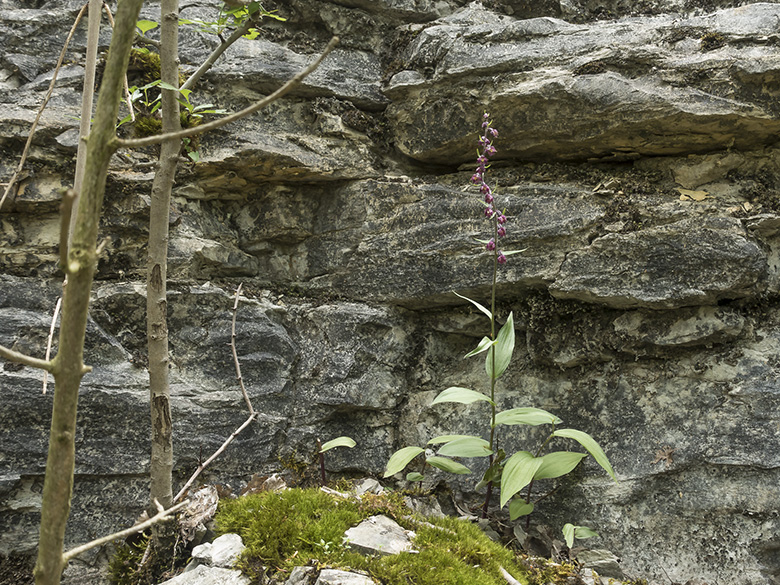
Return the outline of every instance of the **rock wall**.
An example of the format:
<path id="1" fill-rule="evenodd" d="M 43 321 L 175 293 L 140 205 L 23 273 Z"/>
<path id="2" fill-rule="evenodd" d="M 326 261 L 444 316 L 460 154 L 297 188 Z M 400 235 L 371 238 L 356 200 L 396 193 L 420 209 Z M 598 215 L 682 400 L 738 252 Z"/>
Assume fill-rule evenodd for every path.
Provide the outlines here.
<path id="1" fill-rule="evenodd" d="M 430 407 L 431 398 L 449 385 L 483 387 L 482 361 L 461 359 L 485 332 L 486 322 L 451 292 L 487 299 L 490 265 L 474 239 L 486 233 L 478 197 L 469 185 L 481 113 L 489 110 L 500 133 L 490 181 L 498 187 L 509 218 L 507 248 L 527 249 L 501 269 L 498 300 L 503 314 L 514 311 L 518 340 L 514 361 L 501 384 L 501 406 L 544 407 L 601 441 L 621 481 L 616 486 L 590 461 L 537 507 L 533 519 L 557 532 L 565 521 L 591 526 L 602 535 L 594 544 L 619 554 L 626 574 L 654 579 L 744 585 L 780 583 L 780 316 L 780 150 L 780 4 L 689 0 L 632 2 L 579 0 L 300 1 L 266 3 L 289 20 L 264 26 L 258 39 L 238 42 L 199 86 L 193 99 L 234 110 L 280 86 L 338 33 L 342 45 L 293 95 L 246 120 L 202 138 L 200 163 L 179 168 L 171 219 L 170 318 L 176 480 L 181 482 L 245 417 L 229 350 L 232 295 L 240 281 L 245 290 L 238 316 L 238 348 L 245 382 L 261 416 L 211 469 L 209 479 L 235 483 L 279 468 L 279 459 L 308 461 L 317 439 L 349 434 L 359 442 L 355 449 L 329 452 L 328 465 L 336 474 L 379 473 L 392 450 L 446 432 L 484 432 L 485 406 Z M 83 379 L 70 544 L 125 525 L 141 510 L 147 494 L 148 420 L 144 339 L 145 238 L 155 151 L 117 154 L 110 173 L 101 233 L 108 239 L 93 293 L 86 357 L 95 370 Z M 59 285 L 57 258 L 59 189 L 72 180 L 84 45 L 82 25 L 36 136 L 25 181 L 0 213 L 0 343 L 42 356 Z M 49 82 L 63 40 L 81 2 L 0 0 L 0 176 L 10 176 Z M 6 363 L 0 370 L 0 555 L 35 548 L 51 401 L 38 372 Z M 183 28 L 181 62 L 189 70 L 217 44 L 214 37 Z M 516 428 L 500 437 L 509 448 L 533 445 L 538 433 Z M 431 480 L 467 498 L 475 481 L 441 475 Z M 185 0 L 181 15 L 190 19 L 213 15 L 213 2 Z M 144 16 L 158 19 L 151 4 Z"/>

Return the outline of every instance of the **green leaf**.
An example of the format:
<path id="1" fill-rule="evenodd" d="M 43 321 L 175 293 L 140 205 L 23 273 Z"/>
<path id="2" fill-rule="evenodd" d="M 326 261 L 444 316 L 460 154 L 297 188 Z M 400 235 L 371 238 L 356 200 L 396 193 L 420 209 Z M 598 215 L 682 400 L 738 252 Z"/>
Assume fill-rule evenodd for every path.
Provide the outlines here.
<path id="1" fill-rule="evenodd" d="M 465 466 L 459 463 L 445 457 L 431 456 L 426 459 L 426 463 L 432 466 L 445 471 L 456 474 L 470 474 L 471 470 Z"/>
<path id="2" fill-rule="evenodd" d="M 488 456 L 492 454 L 488 441 L 478 437 L 471 437 L 467 436 L 455 439 L 447 443 L 439 449 L 438 454 L 454 457 L 481 457 Z"/>
<path id="3" fill-rule="evenodd" d="M 258 29 L 254 28 L 250 28 L 247 34 L 243 35 L 243 38 L 245 38 L 249 40 L 253 40 L 258 37 L 260 33 Z"/>
<path id="4" fill-rule="evenodd" d="M 441 435 L 429 440 L 427 444 L 437 444 L 446 443 L 457 439 L 469 437 L 474 437 L 471 435 Z"/>
<path id="5" fill-rule="evenodd" d="M 187 150 L 187 155 L 192 161 L 193 162 L 197 163 L 200 159 L 200 152 L 196 150 Z"/>
<path id="6" fill-rule="evenodd" d="M 492 463 L 485 472 L 480 482 L 476 485 L 475 489 L 479 490 L 485 487 L 492 482 L 497 482 L 501 476 L 503 468 L 503 461 L 506 455 L 503 449 L 498 449 Z"/>
<path id="7" fill-rule="evenodd" d="M 322 445 L 319 452 L 322 453 L 334 448 L 344 446 L 349 448 L 353 448 L 357 443 L 351 438 L 347 436 L 342 436 L 335 439 L 329 441 L 323 444 Z"/>
<path id="8" fill-rule="evenodd" d="M 575 526 L 575 538 L 583 540 L 588 538 L 595 537 L 599 537 L 600 535 L 588 527 L 582 526 Z"/>
<path id="9" fill-rule="evenodd" d="M 496 425 L 500 424 L 509 425 L 524 425 L 537 426 L 543 424 L 559 424 L 564 422 L 556 416 L 544 410 L 531 407 L 521 407 L 499 412 L 496 415 L 495 421 Z"/>
<path id="10" fill-rule="evenodd" d="M 616 475 L 607 457 L 604 452 L 595 440 L 585 432 L 574 429 L 559 429 L 554 432 L 553 436 L 573 439 L 580 443 L 593 457 L 596 461 L 612 478 L 617 483 L 618 481 Z"/>
<path id="11" fill-rule="evenodd" d="M 487 373 L 492 379 L 496 379 L 502 375 L 510 364 L 515 342 L 515 335 L 513 317 L 513 313 L 510 313 L 506 322 L 502 327 L 497 335 L 495 345 L 489 351 L 486 358 L 486 369 Z M 495 351 L 495 360 L 492 358 Z M 493 369 L 495 364 L 495 372 Z"/>
<path id="12" fill-rule="evenodd" d="M 573 470 L 587 454 L 565 451 L 550 453 L 542 457 L 542 464 L 533 479 L 547 479 L 560 477 L 567 474 Z"/>
<path id="13" fill-rule="evenodd" d="M 179 92 L 179 89 L 171 84 L 168 83 L 160 80 L 158 84 L 161 88 L 174 91 Z"/>
<path id="14" fill-rule="evenodd" d="M 414 446 L 409 446 L 398 450 L 392 455 L 388 461 L 386 469 L 383 477 L 387 478 L 403 470 L 410 461 L 420 454 L 424 452 L 424 449 Z"/>
<path id="15" fill-rule="evenodd" d="M 570 523 L 566 523 L 562 530 L 568 548 L 572 548 L 574 539 L 575 526 Z"/>
<path id="16" fill-rule="evenodd" d="M 521 451 L 516 453 L 507 461 L 502 474 L 501 484 L 500 505 L 502 507 L 518 492 L 531 482 L 542 463 L 542 458 L 537 458 L 527 451 Z"/>
<path id="17" fill-rule="evenodd" d="M 511 501 L 509 505 L 510 520 L 514 520 L 520 517 L 528 515 L 532 513 L 534 508 L 534 503 L 528 503 L 521 499 L 517 498 Z"/>
<path id="18" fill-rule="evenodd" d="M 469 298 L 458 293 L 453 291 L 453 294 L 471 303 L 479 310 L 483 313 L 490 319 L 492 319 L 492 314 L 489 310 L 479 303 Z"/>
<path id="19" fill-rule="evenodd" d="M 483 352 L 487 350 L 495 344 L 496 342 L 488 337 L 483 337 L 483 338 L 475 349 L 470 352 L 463 357 L 468 358 Z"/>
<path id="20" fill-rule="evenodd" d="M 469 404 L 480 401 L 485 401 L 491 403 L 493 403 L 489 397 L 481 393 L 466 388 L 456 387 L 450 387 L 441 392 L 431 403 L 433 405 L 450 402 L 465 404 Z"/>
<path id="21" fill-rule="evenodd" d="M 406 475 L 406 480 L 412 482 L 416 482 L 424 480 L 424 476 L 418 472 L 411 472 Z"/>
<path id="22" fill-rule="evenodd" d="M 520 250 L 506 251 L 502 251 L 503 255 L 505 256 L 509 256 L 525 252 L 528 248 L 527 248 Z"/>
<path id="23" fill-rule="evenodd" d="M 159 25 L 158 23 L 153 21 L 147 20 L 140 20 L 136 22 L 136 27 L 140 30 L 142 35 L 158 27 Z"/>

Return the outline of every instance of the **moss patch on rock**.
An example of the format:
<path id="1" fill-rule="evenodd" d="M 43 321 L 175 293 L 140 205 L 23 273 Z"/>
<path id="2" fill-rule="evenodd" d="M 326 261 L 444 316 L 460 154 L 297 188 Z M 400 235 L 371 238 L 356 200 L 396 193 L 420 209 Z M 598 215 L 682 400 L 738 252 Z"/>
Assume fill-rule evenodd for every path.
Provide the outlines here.
<path id="1" fill-rule="evenodd" d="M 338 498 L 316 489 L 291 489 L 278 493 L 265 492 L 231 500 L 221 500 L 215 521 L 219 533 L 235 532 L 241 536 L 247 549 L 239 562 L 240 568 L 253 579 L 259 578 L 265 567 L 277 577 L 284 577 L 297 565 L 362 570 L 385 585 L 507 585 L 499 570 L 502 566 L 523 584 L 528 584 L 527 571 L 518 561 L 514 552 L 492 541 L 474 524 L 452 518 L 414 518 L 403 504 L 400 495 L 364 496 L 360 498 Z M 416 533 L 413 544 L 418 552 L 387 556 L 366 557 L 351 550 L 343 540 L 344 531 L 375 514 L 384 514 L 391 517 L 403 527 Z"/>

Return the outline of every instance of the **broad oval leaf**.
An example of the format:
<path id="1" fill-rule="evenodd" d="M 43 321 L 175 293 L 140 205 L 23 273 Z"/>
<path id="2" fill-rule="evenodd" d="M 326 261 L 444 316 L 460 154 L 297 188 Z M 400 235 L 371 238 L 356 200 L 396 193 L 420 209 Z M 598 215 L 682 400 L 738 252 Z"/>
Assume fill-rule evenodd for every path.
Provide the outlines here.
<path id="1" fill-rule="evenodd" d="M 575 534 L 575 538 L 583 540 L 588 538 L 601 536 L 593 530 L 588 527 L 584 526 L 576 526 L 574 534 Z"/>
<path id="2" fill-rule="evenodd" d="M 481 457 L 488 456 L 492 454 L 488 441 L 478 437 L 469 437 L 467 436 L 458 438 L 448 442 L 439 449 L 438 454 L 455 457 Z"/>
<path id="3" fill-rule="evenodd" d="M 593 457 L 596 461 L 610 476 L 617 484 L 618 481 L 616 475 L 607 457 L 604 452 L 595 440 L 588 433 L 574 429 L 559 429 L 554 432 L 553 436 L 573 439 L 580 443 Z"/>
<path id="4" fill-rule="evenodd" d="M 147 20 L 140 20 L 136 22 L 136 27 L 140 30 L 142 35 L 158 27 L 159 25 L 158 23 L 153 21 Z"/>
<path id="5" fill-rule="evenodd" d="M 466 388 L 456 387 L 450 387 L 441 392 L 431 403 L 433 405 L 443 403 L 452 402 L 464 404 L 469 404 L 480 401 L 492 402 L 490 398 L 484 394 Z"/>
<path id="6" fill-rule="evenodd" d="M 515 342 L 515 333 L 514 328 L 513 313 L 510 312 L 509 316 L 505 324 L 501 328 L 496 338 L 495 345 L 490 348 L 486 357 L 486 371 L 489 377 L 496 379 L 504 373 L 510 364 Z"/>
<path id="7" fill-rule="evenodd" d="M 418 472 L 411 472 L 406 475 L 406 480 L 412 482 L 422 481 L 424 480 L 424 476 Z"/>
<path id="8" fill-rule="evenodd" d="M 537 458 L 527 451 L 520 451 L 508 459 L 504 467 L 501 480 L 500 506 L 502 507 L 518 492 L 525 487 L 531 482 L 542 463 L 542 458 Z"/>
<path id="9" fill-rule="evenodd" d="M 569 473 L 578 465 L 581 460 L 587 456 L 587 454 L 565 451 L 550 453 L 542 457 L 542 464 L 533 479 L 547 479 L 560 477 Z"/>
<path id="10" fill-rule="evenodd" d="M 570 523 L 566 523 L 562 530 L 567 546 L 571 549 L 574 542 L 574 538 L 575 526 Z"/>
<path id="11" fill-rule="evenodd" d="M 431 456 L 426 459 L 426 463 L 441 470 L 456 474 L 470 474 L 471 470 L 465 466 L 459 463 L 445 457 L 435 456 Z"/>
<path id="12" fill-rule="evenodd" d="M 524 425 L 537 426 L 543 424 L 559 424 L 564 422 L 556 416 L 544 410 L 531 407 L 521 407 L 499 412 L 496 414 L 495 423 L 507 425 Z"/>
<path id="13" fill-rule="evenodd" d="M 414 446 L 409 446 L 398 450 L 389 458 L 383 477 L 387 478 L 403 470 L 410 461 L 420 454 L 424 452 L 424 449 Z"/>
<path id="14" fill-rule="evenodd" d="M 528 515 L 532 513 L 534 508 L 534 503 L 528 503 L 521 499 L 514 499 L 509 503 L 510 520 L 514 520 L 520 517 Z"/>
<path id="15" fill-rule="evenodd" d="M 329 441 L 323 444 L 322 445 L 319 452 L 323 453 L 333 448 L 342 446 L 350 448 L 354 447 L 356 443 L 353 439 L 347 436 L 342 436 L 335 439 Z"/>
<path id="16" fill-rule="evenodd" d="M 473 305 L 490 319 L 492 319 L 492 313 L 485 307 L 479 303 L 469 298 L 458 293 L 453 291 L 453 294 L 473 304 Z"/>
<path id="17" fill-rule="evenodd" d="M 458 439 L 471 437 L 478 438 L 471 435 L 442 435 L 432 438 L 434 439 L 429 440 L 427 444 L 438 444 L 447 443 L 454 440 Z"/>
<path id="18" fill-rule="evenodd" d="M 475 349 L 470 352 L 463 357 L 466 358 L 471 357 L 489 349 L 493 345 L 495 344 L 495 341 L 490 339 L 489 337 L 483 337 L 483 338 Z"/>

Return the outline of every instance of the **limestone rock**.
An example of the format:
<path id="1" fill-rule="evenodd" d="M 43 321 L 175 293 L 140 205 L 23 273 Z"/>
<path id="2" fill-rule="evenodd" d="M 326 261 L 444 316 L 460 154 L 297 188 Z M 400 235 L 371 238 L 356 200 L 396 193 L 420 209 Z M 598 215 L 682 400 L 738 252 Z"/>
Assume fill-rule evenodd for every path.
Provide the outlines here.
<path id="1" fill-rule="evenodd" d="M 248 577 L 242 575 L 240 571 L 236 570 L 213 567 L 200 566 L 192 570 L 165 581 L 158 585 L 249 585 L 250 581 Z"/>
<path id="2" fill-rule="evenodd" d="M 745 234 L 737 222 L 721 220 L 706 225 L 695 225 L 687 221 L 626 234 L 609 234 L 594 241 L 589 248 L 568 255 L 555 282 L 549 289 L 558 298 L 574 298 L 591 302 L 600 302 L 616 308 L 638 307 L 671 308 L 700 304 L 710 304 L 723 299 L 732 299 L 755 295 L 764 289 L 768 271 L 766 253 Z M 685 232 L 686 246 L 677 245 L 680 241 L 676 235 Z"/>
<path id="3" fill-rule="evenodd" d="M 418 83 L 395 86 L 391 80 L 386 91 L 393 101 L 388 110 L 400 148 L 408 155 L 425 162 L 443 164 L 471 159 L 472 132 L 483 107 L 501 124 L 504 147 L 500 155 L 511 158 L 605 159 L 630 160 L 637 157 L 705 152 L 738 144 L 740 149 L 773 142 L 780 124 L 769 103 L 752 90 L 770 82 L 777 70 L 777 51 L 767 48 L 764 41 L 780 12 L 777 4 L 760 3 L 720 11 L 704 17 L 681 18 L 664 16 L 576 25 L 548 17 L 519 20 L 497 15 L 475 3 L 419 32 L 403 54 L 407 69 L 424 73 Z M 702 51 L 700 40 L 702 29 L 723 38 L 723 47 L 712 52 Z M 749 85 L 732 83 L 742 70 L 751 71 Z"/>
<path id="4" fill-rule="evenodd" d="M 241 536 L 237 534 L 225 534 L 220 536 L 210 543 L 206 543 L 196 546 L 192 551 L 192 558 L 197 560 L 206 565 L 214 567 L 231 568 L 238 559 L 245 548 Z"/>
<path id="5" fill-rule="evenodd" d="M 369 517 L 358 525 L 347 530 L 345 534 L 349 548 L 356 550 L 367 555 L 375 554 L 390 555 L 413 551 L 411 540 L 414 534 L 406 531 L 393 520 L 383 515 Z"/>

